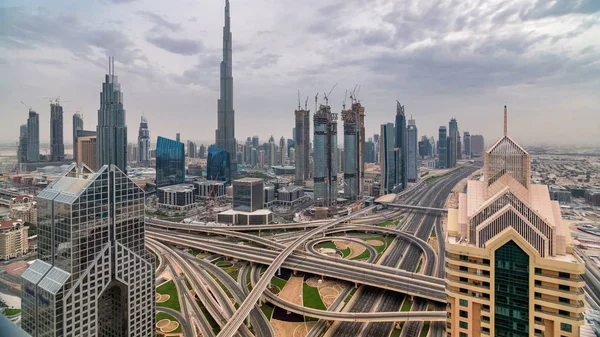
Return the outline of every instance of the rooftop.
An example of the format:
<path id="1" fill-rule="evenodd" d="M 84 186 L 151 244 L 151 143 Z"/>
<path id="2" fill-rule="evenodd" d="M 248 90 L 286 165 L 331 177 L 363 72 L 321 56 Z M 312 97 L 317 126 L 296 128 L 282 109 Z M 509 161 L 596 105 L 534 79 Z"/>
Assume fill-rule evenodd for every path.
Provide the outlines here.
<path id="1" fill-rule="evenodd" d="M 23 224 L 23 221 L 21 220 L 8 220 L 4 221 L 0 221 L 0 229 L 6 229 L 11 228 L 15 226 L 15 224 Z"/>
<path id="2" fill-rule="evenodd" d="M 243 178 L 232 181 L 235 183 L 247 183 L 252 184 L 262 182 L 264 182 L 265 181 L 261 178 L 257 178 L 245 177 L 247 178 Z"/>
<path id="3" fill-rule="evenodd" d="M 231 215 L 239 214 L 248 215 L 267 215 L 272 213 L 270 210 L 266 209 L 260 209 L 253 212 L 247 212 L 230 209 L 230 210 L 225 211 L 218 214 Z"/>
<path id="4" fill-rule="evenodd" d="M 167 192 L 182 192 L 193 191 L 194 187 L 192 184 L 178 184 L 176 185 L 165 186 L 157 189 Z"/>

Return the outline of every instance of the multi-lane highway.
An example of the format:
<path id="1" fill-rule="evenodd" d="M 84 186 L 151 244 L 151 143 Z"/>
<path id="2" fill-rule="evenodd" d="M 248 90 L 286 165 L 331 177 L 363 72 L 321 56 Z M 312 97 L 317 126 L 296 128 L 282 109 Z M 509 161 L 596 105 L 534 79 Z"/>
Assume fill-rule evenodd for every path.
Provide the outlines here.
<path id="1" fill-rule="evenodd" d="M 430 337 L 441 335 L 446 315 L 443 305 L 445 298 L 443 275 L 443 256 L 437 255 L 427 242 L 433 230 L 441 239 L 440 211 L 450 191 L 456 183 L 474 171 L 474 167 L 465 167 L 431 184 L 420 184 L 410 192 L 394 200 L 394 204 L 414 206 L 400 210 L 390 208 L 381 210 L 381 206 L 374 205 L 341 218 L 300 223 L 254 226 L 199 226 L 152 219 L 147 219 L 149 244 L 160 251 L 158 264 L 160 269 L 174 264 L 190 282 L 194 292 L 222 329 L 217 336 L 251 335 L 249 325 L 257 336 L 273 336 L 274 332 L 268 321 L 257 305 L 261 297 L 288 311 L 321 319 L 308 336 L 318 336 L 326 327 L 325 321 L 337 321 L 326 333 L 331 336 L 389 336 L 395 322 L 407 321 L 402 330 L 403 336 L 418 335 L 425 321 L 431 321 Z M 327 310 L 310 309 L 284 300 L 266 290 L 272 278 L 280 267 L 352 282 L 360 288 L 348 304 L 343 301 L 350 292 L 350 287 L 343 289 L 342 294 Z M 253 263 L 242 265 L 236 281 L 213 264 L 165 246 L 158 247 L 159 242 L 176 246 L 185 246 Z M 344 240 L 365 246 L 370 255 L 367 261 L 348 260 L 324 255 L 313 249 L 318 242 Z M 396 238 L 382 256 L 359 237 L 365 233 L 376 233 Z M 185 306 L 184 319 L 195 323 L 202 334 L 214 335 L 203 322 L 199 308 L 193 308 L 195 302 L 191 296 L 192 302 Z M 394 229 L 375 225 L 387 220 L 397 218 L 401 213 L 405 217 Z M 410 311 L 400 311 L 406 293 L 414 300 Z M 212 276 L 220 280 L 232 298 L 228 297 Z M 189 293 L 180 278 L 178 290 Z M 261 276 L 256 264 L 268 266 Z M 249 276 L 253 284 L 250 292 L 246 283 Z M 444 242 L 437 242 L 438 250 Z M 431 301 L 440 305 L 431 306 Z"/>

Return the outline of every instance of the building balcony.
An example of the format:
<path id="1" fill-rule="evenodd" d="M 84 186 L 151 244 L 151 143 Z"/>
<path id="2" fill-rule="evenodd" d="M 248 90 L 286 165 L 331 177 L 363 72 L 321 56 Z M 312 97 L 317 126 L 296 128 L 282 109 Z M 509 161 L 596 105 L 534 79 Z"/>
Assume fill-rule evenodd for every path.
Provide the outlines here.
<path id="1" fill-rule="evenodd" d="M 540 272 L 535 272 L 535 278 L 543 280 L 543 278 L 548 278 L 550 282 L 555 282 L 561 284 L 565 284 L 573 286 L 583 286 L 584 282 L 582 275 L 571 274 L 569 278 L 563 277 L 556 275 L 548 273 Z"/>
<path id="2" fill-rule="evenodd" d="M 464 296 L 468 297 L 472 299 L 476 302 L 483 304 L 488 304 L 490 303 L 490 299 L 482 296 L 484 295 L 482 294 L 477 294 L 466 292 L 467 293 L 458 291 L 460 290 L 449 289 L 451 288 L 446 288 L 446 293 L 450 295 L 451 296 L 456 296 L 461 297 L 459 296 Z"/>
<path id="3" fill-rule="evenodd" d="M 561 320 L 582 321 L 584 320 L 584 315 L 580 313 L 575 315 L 576 316 L 568 315 L 564 315 L 557 312 L 554 312 L 542 309 L 535 309 L 535 312 L 543 314 L 549 315 L 560 318 Z"/>
<path id="4" fill-rule="evenodd" d="M 583 288 L 575 287 L 572 289 L 568 290 L 564 290 L 557 288 L 547 286 L 539 285 L 535 285 L 535 289 L 536 288 L 544 289 L 557 292 L 563 294 L 581 295 L 584 293 Z"/>
<path id="5" fill-rule="evenodd" d="M 488 290 L 490 289 L 490 285 L 484 286 L 482 281 L 476 281 L 466 282 L 464 281 L 447 278 L 446 277 L 446 281 L 451 283 L 455 283 L 459 288 L 462 285 L 470 286 L 472 287 L 476 287 Z"/>
<path id="6" fill-rule="evenodd" d="M 540 301 L 545 303 L 549 306 L 554 307 L 562 306 L 568 308 L 575 309 L 584 307 L 584 302 L 580 300 L 576 301 L 574 302 L 576 303 L 567 303 L 555 300 L 548 299 L 541 297 L 535 297 L 535 301 Z"/>
<path id="7" fill-rule="evenodd" d="M 483 272 L 473 271 L 465 271 L 455 267 L 447 265 L 445 269 L 447 273 L 448 273 L 454 276 L 462 276 L 481 281 L 489 281 L 491 276 L 487 275 L 483 275 Z"/>

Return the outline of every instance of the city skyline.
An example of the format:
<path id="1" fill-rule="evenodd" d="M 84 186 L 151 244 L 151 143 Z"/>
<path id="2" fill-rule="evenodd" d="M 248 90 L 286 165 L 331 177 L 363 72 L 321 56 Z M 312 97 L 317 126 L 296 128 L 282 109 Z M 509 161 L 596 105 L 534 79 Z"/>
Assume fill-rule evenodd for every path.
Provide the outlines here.
<path id="1" fill-rule="evenodd" d="M 333 4 L 328 6 L 269 4 L 270 14 L 257 18 L 252 8 L 267 4 L 233 3 L 234 15 L 232 22 L 236 93 L 234 104 L 237 108 L 236 139 L 256 134 L 267 139 L 271 132 L 260 127 L 266 120 L 276 129 L 289 129 L 294 117 L 284 113 L 295 108 L 297 88 L 313 102 L 314 93 L 326 91 L 335 81 L 341 84 L 331 95 L 330 104 L 335 112 L 340 112 L 345 88 L 362 85 L 360 98 L 369 109 L 365 134 L 371 135 L 394 114 L 393 101 L 399 99 L 419 120 L 419 129 L 425 134 L 433 134 L 449 114 L 461 121 L 461 129 L 485 135 L 490 140 L 501 134 L 489 126 L 488 120 L 497 118 L 492 111 L 506 102 L 524 121 L 512 128 L 515 139 L 524 144 L 553 143 L 592 143 L 586 135 L 596 130 L 600 122 L 597 112 L 599 98 L 592 93 L 598 82 L 598 64 L 592 60 L 600 30 L 594 23 L 600 9 L 589 0 L 552 6 L 514 2 L 484 8 L 474 5 L 470 15 L 462 7 L 380 3 L 372 11 L 365 11 L 361 4 Z M 0 129 L 3 143 L 18 140 L 18 129 L 27 112 L 20 104 L 21 99 L 39 113 L 41 126 L 51 119 L 44 97 L 62 95 L 67 116 L 81 110 L 88 125 L 95 125 L 96 80 L 105 69 L 107 54 L 116 55 L 116 69 L 127 92 L 128 126 L 136 125 L 143 111 L 156 135 L 166 135 L 181 131 L 183 139 L 209 141 L 216 127 L 215 101 L 218 97 L 218 72 L 221 55 L 223 2 L 185 5 L 185 10 L 138 2 L 117 3 L 109 1 L 69 6 L 61 4 L 45 10 L 41 1 L 32 1 L 28 6 L 14 7 L 21 3 L 7 1 L 1 7 L 7 18 L 0 25 L 5 33 L 0 40 L 1 57 L 0 67 L 11 85 L 0 97 L 0 113 L 9 118 Z M 358 44 L 366 47 L 354 56 L 332 61 L 319 48 L 327 43 L 340 54 Z M 353 15 L 357 17 L 355 28 L 336 24 Z M 448 18 L 449 25 L 428 23 L 427 17 Z M 42 144 L 49 138 L 49 129 L 42 127 L 39 134 Z M 561 130 L 562 137 L 544 138 L 548 130 Z M 45 57 L 37 58 L 23 45 L 39 50 Z M 297 45 L 307 45 L 302 59 L 297 57 Z M 189 122 L 177 126 L 167 122 L 172 118 Z M 307 37 L 288 31 L 287 26 L 293 26 Z M 104 9 L 111 17 L 91 15 Z M 543 118 L 544 128 L 531 128 Z M 23 82 L 35 72 L 37 81 Z M 64 128 L 71 128 L 71 120 L 67 117 Z M 52 23 L 64 17 L 69 18 L 58 25 Z M 566 47 L 572 54 L 561 52 Z"/>

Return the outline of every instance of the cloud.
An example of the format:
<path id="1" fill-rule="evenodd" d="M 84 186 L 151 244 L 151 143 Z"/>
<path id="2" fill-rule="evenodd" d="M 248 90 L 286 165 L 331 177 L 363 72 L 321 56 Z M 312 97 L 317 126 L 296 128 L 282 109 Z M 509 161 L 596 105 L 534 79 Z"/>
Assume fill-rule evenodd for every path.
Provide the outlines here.
<path id="1" fill-rule="evenodd" d="M 179 24 L 173 23 L 169 21 L 163 16 L 158 15 L 147 11 L 138 11 L 137 14 L 147 19 L 156 26 L 152 29 L 158 30 L 162 29 L 166 29 L 173 32 L 180 31 L 182 26 Z"/>
<path id="2" fill-rule="evenodd" d="M 201 42 L 189 39 L 181 39 L 173 38 L 166 36 L 147 36 L 147 41 L 160 48 L 175 54 L 188 55 L 193 55 L 197 54 L 202 51 L 204 48 Z"/>
<path id="3" fill-rule="evenodd" d="M 546 0 L 538 0 L 532 7 L 523 10 L 520 15 L 523 20 L 534 20 L 549 17 L 558 17 L 573 14 L 590 14 L 600 12 L 600 1 L 596 0 L 556 0 L 551 2 Z"/>

